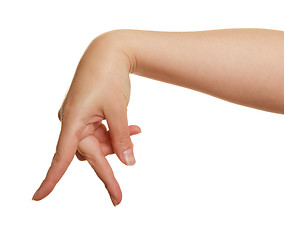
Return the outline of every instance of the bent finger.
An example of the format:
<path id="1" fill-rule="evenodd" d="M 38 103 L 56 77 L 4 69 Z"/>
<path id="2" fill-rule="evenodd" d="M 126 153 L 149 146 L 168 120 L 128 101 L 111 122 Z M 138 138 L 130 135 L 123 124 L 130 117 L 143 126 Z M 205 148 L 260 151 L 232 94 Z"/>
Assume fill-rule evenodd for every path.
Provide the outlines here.
<path id="1" fill-rule="evenodd" d="M 107 140 L 106 142 L 101 142 L 101 148 L 104 156 L 106 156 L 110 154 L 113 154 L 114 152 L 111 141 L 110 136 L 110 134 L 108 130 L 105 135 Z M 130 125 L 129 128 L 130 136 L 135 135 L 141 133 L 141 130 L 139 126 L 135 125 Z M 132 145 L 134 148 L 133 142 Z"/>
<path id="2" fill-rule="evenodd" d="M 95 130 L 93 135 L 95 136 L 100 143 L 101 149 L 104 156 L 115 153 L 114 152 L 110 139 L 109 131 L 106 131 L 106 129 L 105 125 L 102 124 L 101 127 L 100 127 Z M 135 125 L 131 125 L 129 126 L 130 136 L 135 135 L 141 133 L 141 130 L 139 126 Z M 76 154 L 78 160 L 83 161 L 87 160 L 85 156 L 77 149 Z"/>

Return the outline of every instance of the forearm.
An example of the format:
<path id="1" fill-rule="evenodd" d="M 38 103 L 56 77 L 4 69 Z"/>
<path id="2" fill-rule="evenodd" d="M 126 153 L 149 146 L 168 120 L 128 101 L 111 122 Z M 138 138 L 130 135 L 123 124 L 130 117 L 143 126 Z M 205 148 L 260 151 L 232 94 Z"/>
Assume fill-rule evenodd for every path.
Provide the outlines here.
<path id="1" fill-rule="evenodd" d="M 228 101 L 264 110 L 280 113 L 284 113 L 284 32 L 274 30 L 258 29 L 225 29 L 223 30 L 217 30 L 194 32 L 167 32 L 132 30 L 122 30 L 116 31 L 122 36 L 125 47 L 131 61 L 131 73 L 203 92 Z"/>

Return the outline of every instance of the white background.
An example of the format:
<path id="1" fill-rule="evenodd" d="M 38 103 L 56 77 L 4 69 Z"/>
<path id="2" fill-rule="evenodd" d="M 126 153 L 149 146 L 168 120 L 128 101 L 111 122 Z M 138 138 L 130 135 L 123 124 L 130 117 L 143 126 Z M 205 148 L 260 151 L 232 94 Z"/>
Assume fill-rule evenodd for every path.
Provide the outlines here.
<path id="1" fill-rule="evenodd" d="M 137 164 L 132 167 L 123 166 L 115 156 L 108 157 L 123 191 L 123 202 L 114 209 L 104 187 L 88 164 L 75 159 L 50 196 L 38 203 L 31 200 L 33 194 L 43 179 L 53 156 L 60 128 L 57 113 L 67 91 L 79 60 L 91 40 L 100 34 L 115 29 L 131 29 L 165 31 L 191 31 L 230 28 L 266 28 L 284 30 L 284 19 L 282 1 L 221 1 L 204 0 L 192 1 L 43 1 L 0 1 L 0 105 L 1 109 L 0 212 L 0 239 L 148 239 L 275 239 L 284 239 L 284 166 L 283 140 L 284 128 L 283 115 L 261 111 L 233 104 L 201 93 L 137 76 L 131 74 L 132 94 L 128 110 L 129 124 L 138 124 L 142 129 L 142 133 L 133 139 Z"/>

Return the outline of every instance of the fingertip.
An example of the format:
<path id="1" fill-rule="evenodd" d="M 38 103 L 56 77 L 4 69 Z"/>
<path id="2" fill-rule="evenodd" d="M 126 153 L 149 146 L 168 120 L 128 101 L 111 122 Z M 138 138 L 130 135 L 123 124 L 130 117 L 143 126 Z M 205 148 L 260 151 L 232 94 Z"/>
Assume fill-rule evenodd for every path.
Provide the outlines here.
<path id="1" fill-rule="evenodd" d="M 53 190 L 55 186 L 56 185 L 49 180 L 48 182 L 47 179 L 44 179 L 42 183 L 35 193 L 34 194 L 32 200 L 37 201 L 39 201 L 43 199 L 49 195 Z"/>
<path id="2" fill-rule="evenodd" d="M 138 126 L 137 125 L 137 129 L 140 134 L 142 131 L 140 127 Z"/>
<path id="3" fill-rule="evenodd" d="M 110 194 L 110 197 L 112 202 L 114 206 L 115 207 L 121 203 L 122 199 L 122 194 L 120 190 L 119 192 L 118 192 L 114 195 Z"/>
<path id="4" fill-rule="evenodd" d="M 32 198 L 33 201 L 37 201 L 36 194 L 38 192 L 35 192 Z"/>
<path id="5" fill-rule="evenodd" d="M 141 128 L 139 126 L 135 125 L 130 125 L 129 128 L 130 132 L 132 135 L 137 134 L 142 132 Z"/>
<path id="6" fill-rule="evenodd" d="M 105 184 L 105 186 L 109 194 L 111 200 L 114 206 L 115 206 L 119 205 L 122 200 L 122 192 L 120 187 L 119 184 L 115 178 L 114 178 L 112 182 L 110 182 L 107 184 Z"/>
<path id="7" fill-rule="evenodd" d="M 33 197 L 32 201 L 33 200 L 34 201 L 38 201 L 43 200 L 38 198 Z"/>
<path id="8" fill-rule="evenodd" d="M 43 198 L 40 198 L 38 193 L 39 191 L 38 189 L 34 194 L 32 200 L 35 201 L 39 201 Z"/>
<path id="9" fill-rule="evenodd" d="M 110 196 L 112 203 L 114 206 L 115 207 L 120 204 L 121 200 L 117 200 L 116 198 L 111 195 Z"/>
<path id="10" fill-rule="evenodd" d="M 123 155 L 123 159 L 126 164 L 126 165 L 131 166 L 135 165 L 136 162 L 133 151 L 133 148 L 128 148 L 130 149 L 125 150 L 122 155 Z"/>
<path id="11" fill-rule="evenodd" d="M 39 196 L 40 191 L 41 187 L 41 185 L 36 191 L 33 196 L 32 199 L 32 200 L 37 201 L 41 200 L 41 198 Z"/>

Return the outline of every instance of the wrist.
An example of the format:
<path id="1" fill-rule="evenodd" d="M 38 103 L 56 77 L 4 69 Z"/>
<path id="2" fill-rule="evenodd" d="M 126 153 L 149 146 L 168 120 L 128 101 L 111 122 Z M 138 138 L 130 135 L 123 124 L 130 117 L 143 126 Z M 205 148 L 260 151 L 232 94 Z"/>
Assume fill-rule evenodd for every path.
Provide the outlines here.
<path id="1" fill-rule="evenodd" d="M 105 55 L 108 54 L 111 58 L 116 59 L 124 66 L 122 67 L 128 69 L 128 73 L 133 73 L 135 72 L 136 64 L 136 58 L 134 54 L 133 44 L 131 42 L 134 30 L 128 29 L 120 29 L 116 30 L 112 30 L 104 33 L 100 35 L 93 40 L 88 48 L 97 48 L 104 49 Z"/>

